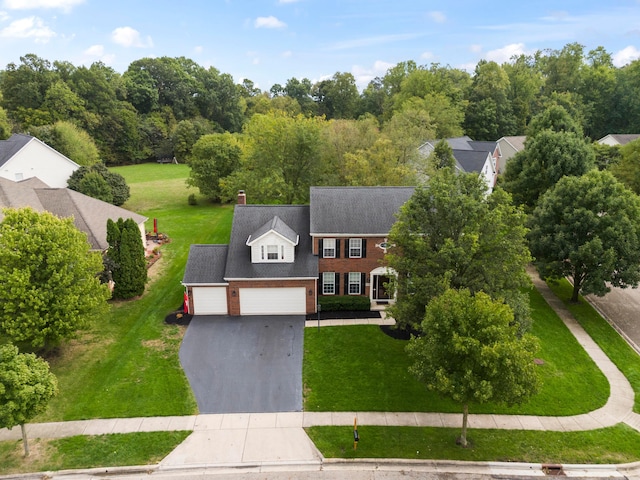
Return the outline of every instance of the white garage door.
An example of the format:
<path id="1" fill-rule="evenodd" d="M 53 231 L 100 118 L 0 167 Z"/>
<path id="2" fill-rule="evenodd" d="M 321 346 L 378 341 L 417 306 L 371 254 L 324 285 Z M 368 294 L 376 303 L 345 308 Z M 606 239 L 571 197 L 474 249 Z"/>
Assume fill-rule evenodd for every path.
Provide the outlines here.
<path id="1" fill-rule="evenodd" d="M 192 287 L 192 293 L 194 310 L 193 314 L 198 315 L 208 315 L 219 314 L 224 315 L 228 313 L 227 304 L 226 288 L 222 287 Z"/>
<path id="2" fill-rule="evenodd" d="M 240 309 L 241 315 L 282 314 L 306 314 L 306 289 L 303 287 L 292 287 L 290 288 L 243 288 L 239 289 L 240 301 Z"/>

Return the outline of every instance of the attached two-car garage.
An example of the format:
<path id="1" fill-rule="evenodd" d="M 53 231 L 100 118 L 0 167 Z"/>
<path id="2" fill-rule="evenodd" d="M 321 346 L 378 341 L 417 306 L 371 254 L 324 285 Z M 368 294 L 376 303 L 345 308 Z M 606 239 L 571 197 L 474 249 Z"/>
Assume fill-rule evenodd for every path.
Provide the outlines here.
<path id="1" fill-rule="evenodd" d="M 298 314 L 302 315 L 306 314 L 306 288 L 302 287 L 285 287 L 281 288 L 239 288 L 240 315 L 281 315 Z"/>

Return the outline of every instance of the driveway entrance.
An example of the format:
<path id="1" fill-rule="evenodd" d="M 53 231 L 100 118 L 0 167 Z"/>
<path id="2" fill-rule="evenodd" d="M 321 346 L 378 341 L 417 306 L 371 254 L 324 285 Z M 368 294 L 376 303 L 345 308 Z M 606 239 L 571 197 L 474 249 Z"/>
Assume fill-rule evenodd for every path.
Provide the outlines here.
<path id="1" fill-rule="evenodd" d="M 200 413 L 249 413 L 302 411 L 302 368 L 304 316 L 260 316 L 250 317 L 206 316 L 194 316 L 187 329 L 180 350 L 180 360 L 196 398 Z"/>

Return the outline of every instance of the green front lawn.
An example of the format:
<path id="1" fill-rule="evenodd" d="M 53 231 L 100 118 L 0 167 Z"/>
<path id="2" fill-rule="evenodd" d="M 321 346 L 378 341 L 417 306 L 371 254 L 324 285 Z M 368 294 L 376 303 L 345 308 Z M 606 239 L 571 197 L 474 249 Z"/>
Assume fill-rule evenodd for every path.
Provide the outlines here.
<path id="1" fill-rule="evenodd" d="M 622 423 L 613 427 L 582 432 L 564 432 L 509 430 L 473 429 L 468 430 L 469 448 L 458 447 L 455 442 L 460 433 L 460 429 L 405 427 L 360 426 L 358 430 L 360 440 L 355 451 L 353 447 L 353 427 L 312 427 L 305 430 L 324 456 L 330 458 L 387 458 L 517 462 L 561 464 L 615 464 L 632 462 L 640 460 L 640 433 Z"/>
<path id="2" fill-rule="evenodd" d="M 569 301 L 572 291 L 572 287 L 568 281 L 563 279 L 561 282 L 548 284 L 554 293 L 562 300 L 575 318 L 598 345 L 629 381 L 635 393 L 634 412 L 640 412 L 640 357 L 606 320 L 587 302 L 581 296 L 577 305 Z"/>
<path id="3" fill-rule="evenodd" d="M 175 432 L 143 432 L 127 434 L 115 434 L 95 436 L 77 436 L 53 440 L 30 439 L 29 443 L 31 455 L 25 459 L 22 441 L 10 441 L 0 442 L 0 474 L 4 475 L 17 473 L 103 467 L 150 465 L 157 463 L 179 445 L 191 432 L 179 431 Z"/>
<path id="4" fill-rule="evenodd" d="M 408 373 L 409 361 L 404 349 L 407 342 L 394 339 L 384 334 L 378 326 L 359 326 L 311 328 L 305 330 L 305 351 L 303 369 L 305 400 L 304 409 L 308 411 L 386 411 L 461 412 L 461 406 L 428 390 Z M 609 395 L 608 382 L 560 319 L 536 290 L 532 288 L 530 295 L 534 321 L 532 333 L 540 338 L 541 349 L 537 356 L 545 362 L 538 368 L 544 384 L 539 394 L 523 405 L 511 407 L 493 404 L 470 406 L 470 413 L 491 413 L 545 415 L 573 415 L 592 411 L 604 405 Z"/>
<path id="5" fill-rule="evenodd" d="M 34 420 L 38 422 L 98 418 L 194 414 L 197 409 L 195 400 L 179 362 L 178 353 L 184 327 L 164 324 L 164 317 L 182 306 L 183 293 L 182 280 L 190 243 L 228 243 L 233 207 L 214 205 L 203 200 L 195 207 L 187 204 L 188 192 L 184 183 L 185 165 L 148 165 L 114 168 L 130 182 L 129 175 L 135 180 L 131 183 L 132 197 L 125 207 L 149 217 L 147 231 L 153 228 L 153 218 L 157 218 L 160 232 L 168 234 L 171 241 L 161 247 L 162 257 L 150 270 L 151 279 L 143 296 L 139 299 L 113 303 L 109 314 L 100 320 L 77 340 L 63 344 L 58 356 L 49 359 L 59 381 L 60 393 L 51 403 L 47 411 Z M 173 171 L 180 178 L 156 180 L 157 171 L 166 172 Z M 148 205 L 146 210 L 139 209 L 140 205 Z"/>

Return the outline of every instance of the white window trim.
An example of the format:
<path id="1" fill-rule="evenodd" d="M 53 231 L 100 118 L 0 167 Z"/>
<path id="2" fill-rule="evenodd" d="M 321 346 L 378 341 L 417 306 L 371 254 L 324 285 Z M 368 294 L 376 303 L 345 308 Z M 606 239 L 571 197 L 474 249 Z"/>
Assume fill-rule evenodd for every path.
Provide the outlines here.
<path id="1" fill-rule="evenodd" d="M 349 254 L 349 258 L 362 258 L 362 239 L 360 238 L 350 238 L 349 241 L 348 250 Z M 357 250 L 359 253 L 356 255 L 352 254 L 352 250 Z M 359 245 L 357 246 L 353 246 L 354 244 Z"/>
<path id="2" fill-rule="evenodd" d="M 336 239 L 334 238 L 325 238 L 322 243 L 323 245 L 323 258 L 336 258 Z M 332 249 L 333 253 L 331 254 L 327 254 L 327 251 L 331 251 Z M 331 245 L 333 246 L 327 246 L 329 245 L 327 244 Z"/>
<path id="3" fill-rule="evenodd" d="M 348 288 L 347 290 L 349 295 L 361 295 L 361 286 L 362 274 L 359 272 L 349 272 L 348 277 Z M 352 287 L 357 287 L 357 291 L 352 291 Z"/>
<path id="4" fill-rule="evenodd" d="M 324 295 L 336 295 L 336 289 L 335 272 L 323 272 L 322 293 Z M 327 287 L 332 286 L 331 292 L 327 292 Z"/>

